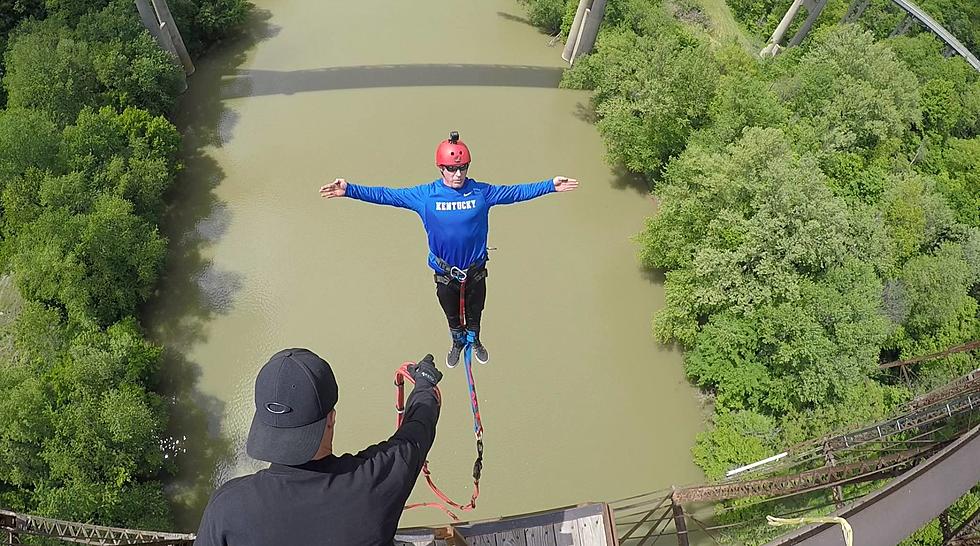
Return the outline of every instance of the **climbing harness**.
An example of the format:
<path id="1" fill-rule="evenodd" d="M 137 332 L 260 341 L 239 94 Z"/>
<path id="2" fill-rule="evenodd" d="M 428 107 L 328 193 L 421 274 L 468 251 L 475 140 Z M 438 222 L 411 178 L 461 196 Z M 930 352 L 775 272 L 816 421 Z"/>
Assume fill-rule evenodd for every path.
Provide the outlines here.
<path id="1" fill-rule="evenodd" d="M 435 274 L 434 277 L 437 283 L 448 285 L 454 281 L 458 282 L 460 285 L 461 300 L 465 292 L 464 282 L 474 283 L 486 278 L 488 273 L 484 262 L 478 265 L 474 264 L 465 269 L 451 265 L 437 256 L 433 256 L 437 265 L 447 273 L 441 274 Z M 465 328 L 465 308 L 462 300 L 460 306 L 460 313 L 461 323 Z"/>
<path id="2" fill-rule="evenodd" d="M 479 484 L 482 472 L 483 448 L 482 434 L 483 430 L 480 420 L 475 388 L 473 381 L 469 353 L 465 360 L 467 372 L 468 382 L 474 415 L 474 428 L 476 437 L 477 455 L 473 469 L 474 488 L 469 503 L 465 505 L 459 504 L 451 499 L 435 485 L 429 469 L 427 460 L 423 463 L 422 471 L 430 488 L 443 503 L 430 502 L 409 504 L 405 506 L 405 510 L 422 507 L 429 507 L 441 509 L 454 521 L 460 521 L 458 516 L 442 503 L 446 504 L 464 512 L 471 511 L 475 508 L 477 499 L 480 493 Z M 404 418 L 405 404 L 404 386 L 406 380 L 414 384 L 415 382 L 408 371 L 409 366 L 415 363 L 405 361 L 395 373 L 394 383 L 396 388 L 396 394 L 395 407 L 397 416 L 396 421 L 396 428 L 400 427 Z M 437 399 L 441 403 L 441 393 L 437 387 L 433 387 Z"/>

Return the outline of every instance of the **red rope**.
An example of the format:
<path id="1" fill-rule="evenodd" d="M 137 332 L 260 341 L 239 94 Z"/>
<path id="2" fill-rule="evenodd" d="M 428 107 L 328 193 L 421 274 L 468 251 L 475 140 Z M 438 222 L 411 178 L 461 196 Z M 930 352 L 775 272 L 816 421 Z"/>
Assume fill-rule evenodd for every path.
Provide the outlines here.
<path id="1" fill-rule="evenodd" d="M 479 481 L 478 472 L 474 479 L 474 488 L 469 503 L 465 505 L 459 504 L 451 499 L 437 487 L 432 479 L 427 459 L 422 466 L 422 471 L 431 490 L 442 502 L 464 512 L 472 511 L 476 506 L 476 501 L 479 495 Z M 404 417 L 405 403 L 404 386 L 406 380 L 411 383 L 416 383 L 408 371 L 408 367 L 415 364 L 412 362 L 405 362 L 395 373 L 394 383 L 396 388 L 396 398 L 395 403 L 396 415 L 396 428 L 401 426 Z M 429 507 L 441 509 L 454 521 L 459 521 L 459 517 L 443 504 L 430 502 L 409 504 L 405 506 L 404 510 L 422 507 Z M 477 462 L 482 467 L 482 438 L 477 437 L 477 444 L 478 455 Z M 433 387 L 437 399 L 441 405 L 441 393 L 438 387 Z"/>
<path id="2" fill-rule="evenodd" d="M 464 278 L 460 283 L 459 316 L 461 327 L 464 331 L 466 328 L 465 301 L 466 278 Z"/>

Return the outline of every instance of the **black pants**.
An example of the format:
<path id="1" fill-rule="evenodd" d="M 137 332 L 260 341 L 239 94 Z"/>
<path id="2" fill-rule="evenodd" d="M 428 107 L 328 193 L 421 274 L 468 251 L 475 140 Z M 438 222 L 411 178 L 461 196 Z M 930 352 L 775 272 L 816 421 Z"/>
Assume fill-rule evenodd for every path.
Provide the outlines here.
<path id="1" fill-rule="evenodd" d="M 474 282 L 467 281 L 465 299 L 466 329 L 479 332 L 480 322 L 486 299 L 486 276 L 478 281 Z M 445 284 L 436 281 L 436 294 L 447 318 L 450 329 L 463 329 L 459 314 L 460 302 L 460 284 L 455 281 Z"/>

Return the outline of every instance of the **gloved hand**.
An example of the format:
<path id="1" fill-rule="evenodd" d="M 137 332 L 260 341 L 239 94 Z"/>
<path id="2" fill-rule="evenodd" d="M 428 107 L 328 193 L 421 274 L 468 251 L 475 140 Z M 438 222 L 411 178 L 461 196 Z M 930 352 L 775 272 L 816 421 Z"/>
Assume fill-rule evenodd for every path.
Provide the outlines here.
<path id="1" fill-rule="evenodd" d="M 443 375 L 435 366 L 433 355 L 428 354 L 417 363 L 406 368 L 413 379 L 414 379 L 417 385 L 421 382 L 427 383 L 431 386 L 434 386 L 442 379 Z"/>

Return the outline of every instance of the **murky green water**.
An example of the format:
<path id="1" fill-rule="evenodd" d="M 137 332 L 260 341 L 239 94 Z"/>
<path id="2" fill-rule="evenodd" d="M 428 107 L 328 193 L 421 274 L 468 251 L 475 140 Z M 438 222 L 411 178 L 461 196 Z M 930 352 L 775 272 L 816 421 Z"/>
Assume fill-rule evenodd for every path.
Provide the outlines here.
<path id="1" fill-rule="evenodd" d="M 261 467 L 242 450 L 252 410 L 252 380 L 267 357 L 285 346 L 309 346 L 332 364 L 340 384 L 336 449 L 351 452 L 389 436 L 394 426 L 392 374 L 400 363 L 432 351 L 440 362 L 449 344 L 444 317 L 435 299 L 422 228 L 415 213 L 342 199 L 320 200 L 317 187 L 339 176 L 359 183 L 407 186 L 434 180 L 433 150 L 452 128 L 459 130 L 475 156 L 469 176 L 494 183 L 525 182 L 563 174 L 581 179 L 580 190 L 492 210 L 491 221 L 492 258 L 482 336 L 492 353 L 492 364 L 475 370 L 485 428 L 486 460 L 479 507 L 468 519 L 520 513 L 591 500 L 608 500 L 701 478 L 688 453 L 702 420 L 695 392 L 683 379 L 678 352 L 657 345 L 649 334 L 649 320 L 664 298 L 659 281 L 638 267 L 631 238 L 655 207 L 640 184 L 617 175 L 602 161 L 603 147 L 589 116 L 588 93 L 557 89 L 562 49 L 523 20 L 524 12 L 513 0 L 475 2 L 364 0 L 358 2 L 261 0 L 247 37 L 224 45 L 200 61 L 182 103 L 179 123 L 186 136 L 186 166 L 165 228 L 174 250 L 160 294 L 144 315 L 155 339 L 169 347 L 170 385 L 178 400 L 173 427 L 187 437 L 179 478 L 169 488 L 181 505 L 180 526 L 192 530 L 214 484 Z M 468 500 L 474 447 L 463 367 L 444 371 L 444 406 L 430 465 L 442 488 L 460 500 Z M 402 525 L 442 522 L 445 517 L 433 510 L 415 510 L 403 516 Z M 423 482 L 411 500 L 435 500 Z"/>

